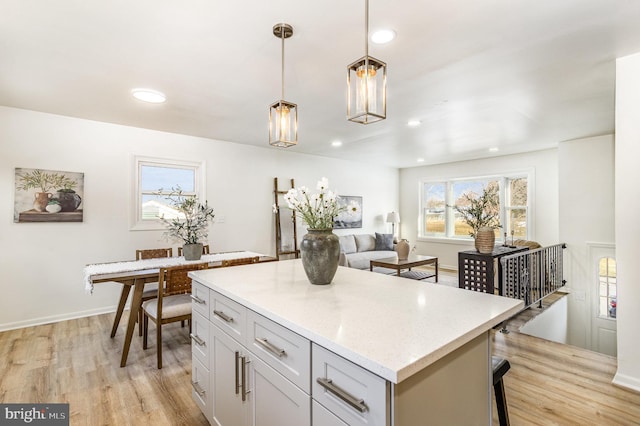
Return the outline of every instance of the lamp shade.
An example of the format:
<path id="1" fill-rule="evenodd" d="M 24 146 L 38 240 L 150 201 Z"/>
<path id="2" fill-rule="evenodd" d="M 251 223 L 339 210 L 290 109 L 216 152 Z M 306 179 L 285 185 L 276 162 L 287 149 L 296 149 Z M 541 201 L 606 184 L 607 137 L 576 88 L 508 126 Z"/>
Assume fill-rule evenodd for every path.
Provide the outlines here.
<path id="1" fill-rule="evenodd" d="M 389 223 L 398 223 L 400 222 L 400 218 L 399 213 L 395 212 L 389 212 L 387 215 L 386 222 Z"/>

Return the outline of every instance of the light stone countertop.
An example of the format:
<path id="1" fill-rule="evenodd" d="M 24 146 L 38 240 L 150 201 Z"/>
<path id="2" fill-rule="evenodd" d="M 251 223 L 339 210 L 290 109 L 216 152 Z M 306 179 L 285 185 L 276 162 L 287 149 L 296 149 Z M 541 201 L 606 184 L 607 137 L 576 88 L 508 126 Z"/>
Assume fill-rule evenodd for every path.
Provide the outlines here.
<path id="1" fill-rule="evenodd" d="M 399 383 L 518 312 L 524 306 L 522 301 L 483 293 L 344 267 L 339 267 L 331 285 L 320 286 L 309 284 L 300 259 L 290 260 L 191 272 L 190 276 L 201 283 L 393 383 Z"/>

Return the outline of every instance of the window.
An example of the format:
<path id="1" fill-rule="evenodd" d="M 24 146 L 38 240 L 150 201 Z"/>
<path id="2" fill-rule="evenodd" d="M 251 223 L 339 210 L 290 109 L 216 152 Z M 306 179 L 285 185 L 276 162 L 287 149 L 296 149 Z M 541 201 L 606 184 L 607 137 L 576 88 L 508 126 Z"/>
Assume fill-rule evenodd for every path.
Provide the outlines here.
<path id="1" fill-rule="evenodd" d="M 175 189 L 180 188 L 183 197 L 199 197 L 203 190 L 203 164 L 196 162 L 188 162 L 141 157 L 135 157 L 135 188 L 133 192 L 135 196 L 132 229 L 163 229 L 162 223 L 157 219 L 163 216 L 167 218 L 180 217 L 180 213 L 173 208 L 170 200 Z"/>
<path id="2" fill-rule="evenodd" d="M 421 193 L 420 224 L 419 237 L 427 238 L 469 239 L 471 230 L 452 206 L 461 206 L 468 202 L 464 196 L 474 197 L 482 193 L 485 188 L 492 187 L 496 188 L 499 196 L 499 215 L 502 228 L 496 230 L 496 239 L 502 239 L 505 231 L 510 238 L 512 230 L 514 238 L 527 239 L 530 233 L 529 214 L 530 205 L 529 195 L 528 176 L 520 174 L 507 176 L 494 176 L 469 179 L 455 179 L 444 181 L 423 181 L 421 185 Z"/>
<path id="3" fill-rule="evenodd" d="M 614 258 L 606 257 L 599 260 L 599 316 L 603 318 L 616 319 L 617 301 L 617 295 L 616 262 Z"/>

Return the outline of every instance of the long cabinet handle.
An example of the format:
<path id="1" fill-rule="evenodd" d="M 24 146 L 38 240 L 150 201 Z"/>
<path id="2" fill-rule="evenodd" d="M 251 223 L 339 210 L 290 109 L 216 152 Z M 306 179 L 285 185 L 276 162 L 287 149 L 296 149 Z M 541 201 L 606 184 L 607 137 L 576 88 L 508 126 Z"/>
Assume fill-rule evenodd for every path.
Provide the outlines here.
<path id="1" fill-rule="evenodd" d="M 285 349 L 283 349 L 279 348 L 271 343 L 265 338 L 261 338 L 255 337 L 254 341 L 267 350 L 276 356 L 280 358 L 286 355 L 286 353 Z"/>
<path id="2" fill-rule="evenodd" d="M 205 391 L 199 384 L 197 381 L 191 383 L 193 388 L 198 395 L 202 397 L 204 396 L 206 392 Z"/>
<path id="3" fill-rule="evenodd" d="M 235 351 L 235 395 L 239 394 L 240 384 L 239 375 L 239 371 L 240 355 L 239 351 Z"/>
<path id="4" fill-rule="evenodd" d="M 226 322 L 229 323 L 234 321 L 234 319 L 226 314 L 222 311 L 216 310 L 213 311 L 214 315 L 215 315 L 221 318 Z"/>
<path id="5" fill-rule="evenodd" d="M 206 303 L 205 300 L 202 299 L 192 294 L 190 296 L 192 300 L 199 304 L 204 304 Z"/>
<path id="6" fill-rule="evenodd" d="M 337 386 L 333 383 L 331 379 L 317 378 L 317 383 L 356 410 L 361 413 L 368 411 L 368 408 L 363 399 L 356 398 L 341 388 Z"/>
<path id="7" fill-rule="evenodd" d="M 241 361 L 241 369 L 242 377 L 241 382 L 242 394 L 241 392 L 242 397 L 242 401 L 245 402 L 247 394 L 250 393 L 250 390 L 247 390 L 247 371 L 246 365 L 251 362 L 246 360 L 246 356 L 242 356 L 240 357 Z"/>
<path id="8" fill-rule="evenodd" d="M 195 335 L 192 333 L 190 333 L 190 336 L 192 340 L 200 346 L 206 346 L 206 342 L 199 337 L 200 336 Z"/>

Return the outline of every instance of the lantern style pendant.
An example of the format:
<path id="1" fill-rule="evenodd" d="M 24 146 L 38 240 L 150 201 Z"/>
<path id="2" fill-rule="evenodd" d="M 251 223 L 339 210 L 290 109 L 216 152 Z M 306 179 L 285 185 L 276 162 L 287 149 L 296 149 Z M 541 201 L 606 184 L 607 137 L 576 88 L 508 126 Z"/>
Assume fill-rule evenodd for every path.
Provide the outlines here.
<path id="1" fill-rule="evenodd" d="M 347 78 L 348 92 L 347 119 L 351 121 L 363 124 L 368 124 L 386 119 L 386 78 L 387 68 L 385 63 L 368 55 L 368 14 L 369 5 L 368 0 L 365 0 L 365 56 L 359 59 L 348 66 L 348 74 Z"/>
<path id="2" fill-rule="evenodd" d="M 269 144 L 278 147 L 289 147 L 297 145 L 297 130 L 298 126 L 297 111 L 297 105 L 284 100 L 284 39 L 293 36 L 293 26 L 283 23 L 273 26 L 273 34 L 282 40 L 282 61 L 281 65 L 282 85 L 282 90 L 281 99 L 277 101 L 270 106 L 269 121 Z"/>

